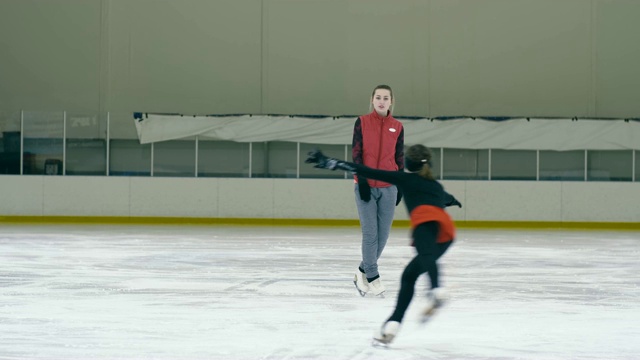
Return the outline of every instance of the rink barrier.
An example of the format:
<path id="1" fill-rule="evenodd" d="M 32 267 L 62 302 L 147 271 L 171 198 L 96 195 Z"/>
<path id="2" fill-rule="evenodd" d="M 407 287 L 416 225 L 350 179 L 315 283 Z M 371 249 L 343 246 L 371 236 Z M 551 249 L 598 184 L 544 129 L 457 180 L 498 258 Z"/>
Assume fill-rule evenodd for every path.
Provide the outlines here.
<path id="1" fill-rule="evenodd" d="M 99 217 L 89 216 L 85 217 L 77 216 L 0 216 L 0 223 L 62 224 L 91 224 L 138 225 L 226 225 L 249 226 L 308 226 L 312 227 L 333 226 L 359 227 L 359 220 L 355 219 L 285 219 L 263 218 L 202 218 L 180 217 Z M 609 230 L 640 230 L 640 222 L 559 222 L 537 221 L 455 221 L 456 228 L 485 229 L 546 229 Z M 394 220 L 393 228 L 410 228 L 409 220 Z"/>

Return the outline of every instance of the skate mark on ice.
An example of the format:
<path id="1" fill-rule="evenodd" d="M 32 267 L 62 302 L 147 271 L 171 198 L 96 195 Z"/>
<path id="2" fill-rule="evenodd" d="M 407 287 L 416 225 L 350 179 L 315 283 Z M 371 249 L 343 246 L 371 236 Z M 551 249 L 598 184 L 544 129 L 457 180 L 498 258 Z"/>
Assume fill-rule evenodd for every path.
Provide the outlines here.
<path id="1" fill-rule="evenodd" d="M 338 304 L 330 303 L 326 305 L 330 308 L 330 309 L 342 312 L 347 312 L 357 310 L 357 305 L 353 304 Z"/>
<path id="2" fill-rule="evenodd" d="M 259 282 L 260 281 L 250 280 L 249 281 L 245 281 L 239 284 L 228 287 L 223 290 L 224 291 L 233 291 L 243 289 L 243 290 L 256 291 L 255 289 L 245 288 L 253 284 L 255 284 Z"/>
<path id="3" fill-rule="evenodd" d="M 276 283 L 280 281 L 279 279 L 274 279 L 272 280 L 264 281 L 258 286 L 261 287 L 266 287 L 272 284 Z"/>
<path id="4" fill-rule="evenodd" d="M 291 349 L 285 348 L 281 348 L 275 350 L 269 354 L 259 358 L 265 360 L 287 359 L 291 358 L 292 359 L 296 357 L 292 355 Z"/>

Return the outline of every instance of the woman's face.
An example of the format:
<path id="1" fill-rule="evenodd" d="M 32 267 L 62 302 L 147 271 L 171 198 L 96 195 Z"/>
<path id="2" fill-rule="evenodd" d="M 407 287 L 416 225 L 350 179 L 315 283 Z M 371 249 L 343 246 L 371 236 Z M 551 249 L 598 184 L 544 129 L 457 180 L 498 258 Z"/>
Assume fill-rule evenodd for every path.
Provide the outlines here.
<path id="1" fill-rule="evenodd" d="M 377 89 L 374 94 L 372 98 L 372 103 L 373 107 L 378 114 L 382 116 L 386 116 L 392 104 L 392 99 L 390 90 L 384 89 Z"/>

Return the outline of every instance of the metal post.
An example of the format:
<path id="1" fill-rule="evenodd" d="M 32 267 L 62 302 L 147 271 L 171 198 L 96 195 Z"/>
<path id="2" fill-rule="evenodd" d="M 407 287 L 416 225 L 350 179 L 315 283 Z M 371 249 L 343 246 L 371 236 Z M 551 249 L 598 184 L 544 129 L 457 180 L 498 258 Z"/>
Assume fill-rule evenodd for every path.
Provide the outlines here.
<path id="1" fill-rule="evenodd" d="M 20 169 L 19 174 L 23 176 L 24 160 L 24 110 L 21 110 L 20 121 Z"/>
<path id="2" fill-rule="evenodd" d="M 632 182 L 635 182 L 636 180 L 635 176 L 636 172 L 636 166 L 635 168 L 636 162 L 636 150 L 632 150 Z"/>
<path id="3" fill-rule="evenodd" d="M 346 143 L 344 146 L 344 156 L 345 162 L 348 158 L 348 146 Z M 344 174 L 344 178 L 347 179 L 348 179 L 348 172 L 345 171 Z"/>
<path id="4" fill-rule="evenodd" d="M 539 181 L 540 179 L 540 151 L 538 150 L 536 150 L 536 181 Z"/>
<path id="5" fill-rule="evenodd" d="M 584 152 L 584 181 L 586 182 L 588 179 L 588 150 L 585 149 Z"/>
<path id="6" fill-rule="evenodd" d="M 195 140 L 195 176 L 197 179 L 198 175 L 198 168 L 199 150 L 199 136 L 196 135 Z"/>
<path id="7" fill-rule="evenodd" d="M 109 176 L 110 174 L 110 112 L 107 112 L 107 123 L 106 144 L 106 175 Z"/>
<path id="8" fill-rule="evenodd" d="M 66 157 L 66 117 L 67 113 L 65 110 L 63 113 L 63 149 L 62 170 L 62 176 L 66 175 L 66 162 L 67 164 Z"/>
<path id="9" fill-rule="evenodd" d="M 492 149 L 488 149 L 488 180 L 491 180 L 492 176 L 491 172 L 492 168 Z"/>
<path id="10" fill-rule="evenodd" d="M 297 156 L 296 173 L 296 179 L 299 179 L 300 177 L 300 142 L 297 142 Z"/>
<path id="11" fill-rule="evenodd" d="M 248 177 L 251 178 L 252 176 L 252 142 L 250 142 L 249 145 L 249 172 Z"/>
<path id="12" fill-rule="evenodd" d="M 150 160 L 151 164 L 150 171 L 150 176 L 153 177 L 154 173 L 154 147 L 155 143 L 153 141 L 151 144 L 151 153 Z"/>

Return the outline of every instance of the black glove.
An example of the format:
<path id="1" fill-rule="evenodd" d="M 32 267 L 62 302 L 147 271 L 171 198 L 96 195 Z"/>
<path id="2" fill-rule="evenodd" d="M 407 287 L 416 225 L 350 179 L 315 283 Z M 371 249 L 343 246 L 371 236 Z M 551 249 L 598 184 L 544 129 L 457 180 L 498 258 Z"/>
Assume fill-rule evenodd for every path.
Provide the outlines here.
<path id="1" fill-rule="evenodd" d="M 347 171 L 355 171 L 355 168 L 351 164 L 334 158 L 330 158 L 325 156 L 320 150 L 316 149 L 309 152 L 305 163 L 315 163 L 315 168 L 333 170 L 339 169 Z"/>
<path id="2" fill-rule="evenodd" d="M 397 195 L 396 206 L 398 206 L 402 199 L 403 195 L 403 194 L 400 188 L 397 188 Z"/>
<path id="3" fill-rule="evenodd" d="M 370 201 L 371 197 L 371 191 L 370 186 L 366 178 L 362 177 L 363 176 L 358 176 L 358 187 L 360 198 L 362 201 L 366 202 Z"/>
<path id="4" fill-rule="evenodd" d="M 338 160 L 329 158 L 323 154 L 320 150 L 316 149 L 309 152 L 305 163 L 315 163 L 315 168 L 334 170 L 336 170 Z"/>

